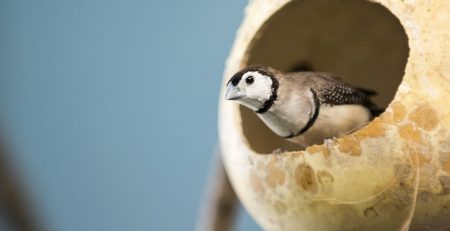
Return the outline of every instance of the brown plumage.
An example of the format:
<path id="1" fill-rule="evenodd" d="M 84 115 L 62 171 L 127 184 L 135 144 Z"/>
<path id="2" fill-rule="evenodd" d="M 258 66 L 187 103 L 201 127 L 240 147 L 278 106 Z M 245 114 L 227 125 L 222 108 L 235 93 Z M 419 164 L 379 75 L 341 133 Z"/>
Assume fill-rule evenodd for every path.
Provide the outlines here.
<path id="1" fill-rule="evenodd" d="M 268 127 L 277 134 L 287 139 L 305 146 L 322 143 L 324 139 L 337 137 L 364 126 L 372 117 L 371 110 L 376 110 L 375 104 L 371 101 L 370 96 L 373 92 L 356 88 L 328 73 L 314 72 L 298 72 L 284 73 L 272 68 L 261 66 L 250 66 L 234 74 L 227 85 L 227 99 L 234 100 L 256 112 Z"/>

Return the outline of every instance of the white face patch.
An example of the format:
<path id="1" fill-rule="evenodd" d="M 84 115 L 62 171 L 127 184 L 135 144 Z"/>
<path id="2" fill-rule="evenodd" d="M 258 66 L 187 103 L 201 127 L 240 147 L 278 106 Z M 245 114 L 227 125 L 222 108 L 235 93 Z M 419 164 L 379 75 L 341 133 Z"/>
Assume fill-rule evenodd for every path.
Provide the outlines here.
<path id="1" fill-rule="evenodd" d="M 244 97 L 250 100 L 256 100 L 260 102 L 263 102 L 267 100 L 271 97 L 272 93 L 272 79 L 268 76 L 266 76 L 256 71 L 251 71 L 244 74 L 238 86 L 240 88 L 244 91 L 246 96 Z M 247 83 L 247 78 L 251 77 L 253 78 L 253 82 L 251 83 Z"/>

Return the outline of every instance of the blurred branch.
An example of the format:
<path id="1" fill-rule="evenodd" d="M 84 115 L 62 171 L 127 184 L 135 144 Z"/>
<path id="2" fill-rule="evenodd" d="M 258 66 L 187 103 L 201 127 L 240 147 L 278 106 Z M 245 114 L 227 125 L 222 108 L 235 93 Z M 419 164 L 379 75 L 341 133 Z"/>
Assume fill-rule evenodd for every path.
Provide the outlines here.
<path id="1" fill-rule="evenodd" d="M 3 221 L 7 222 L 7 227 L 9 227 L 13 230 L 24 231 L 33 231 L 40 230 L 31 212 L 31 206 L 25 201 L 25 194 L 20 186 L 17 173 L 12 170 L 11 163 L 7 161 L 10 158 L 9 151 L 4 142 L 3 136 L 0 135 L 0 215 L 4 215 Z"/>
<path id="2" fill-rule="evenodd" d="M 203 208 L 201 212 L 197 226 L 197 231 L 229 231 L 233 228 L 238 208 L 238 203 L 236 195 L 229 181 L 222 162 L 220 151 L 216 151 L 214 165 L 210 171 L 208 183 L 206 191 L 206 199 L 205 197 Z"/>

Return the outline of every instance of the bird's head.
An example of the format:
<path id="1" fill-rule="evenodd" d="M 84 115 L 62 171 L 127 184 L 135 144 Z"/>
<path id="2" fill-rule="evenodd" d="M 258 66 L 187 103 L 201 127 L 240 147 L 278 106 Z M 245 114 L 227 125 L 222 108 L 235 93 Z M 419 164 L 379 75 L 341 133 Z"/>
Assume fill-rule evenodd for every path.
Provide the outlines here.
<path id="1" fill-rule="evenodd" d="M 225 96 L 226 100 L 236 100 L 240 103 L 255 111 L 259 110 L 266 104 L 272 100 L 271 105 L 275 99 L 276 101 L 276 91 L 278 87 L 278 82 L 275 77 L 274 73 L 270 71 L 266 68 L 261 66 L 250 66 L 238 72 L 232 76 L 227 85 L 227 90 Z"/>

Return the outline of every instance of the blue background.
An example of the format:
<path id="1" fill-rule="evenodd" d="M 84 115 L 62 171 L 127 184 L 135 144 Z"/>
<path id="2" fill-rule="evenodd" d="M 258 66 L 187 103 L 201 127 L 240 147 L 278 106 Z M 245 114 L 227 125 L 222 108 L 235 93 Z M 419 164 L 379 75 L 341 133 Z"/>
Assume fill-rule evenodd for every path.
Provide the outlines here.
<path id="1" fill-rule="evenodd" d="M 71 231 L 88 230 L 190 230 L 194 229 L 217 137 L 217 105 L 223 68 L 237 29 L 242 19 L 246 1 L 211 1 L 85 0 L 70 1 L 54 0 L 27 1 L 19 0 L 2 0 L 0 4 L 0 122 L 15 152 L 14 159 L 38 210 L 40 218 L 53 230 Z M 238 230 L 259 230 L 252 220 L 244 216 L 239 222 Z"/>

